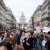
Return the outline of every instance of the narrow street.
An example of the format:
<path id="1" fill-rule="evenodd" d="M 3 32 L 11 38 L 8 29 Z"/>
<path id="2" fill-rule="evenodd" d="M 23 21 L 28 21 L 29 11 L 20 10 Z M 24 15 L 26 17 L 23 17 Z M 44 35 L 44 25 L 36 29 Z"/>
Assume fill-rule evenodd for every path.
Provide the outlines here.
<path id="1" fill-rule="evenodd" d="M 0 0 L 0 50 L 50 50 L 50 0 Z"/>

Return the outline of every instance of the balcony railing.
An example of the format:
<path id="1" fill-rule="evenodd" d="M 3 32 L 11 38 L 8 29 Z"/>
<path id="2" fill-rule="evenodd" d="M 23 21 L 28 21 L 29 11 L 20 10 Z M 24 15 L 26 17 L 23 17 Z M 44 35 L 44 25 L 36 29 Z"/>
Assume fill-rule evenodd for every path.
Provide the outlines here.
<path id="1" fill-rule="evenodd" d="M 50 16 L 49 17 L 48 15 L 47 20 L 50 21 Z"/>
<path id="2" fill-rule="evenodd" d="M 42 17 L 41 22 L 42 22 L 46 20 L 50 21 L 50 16 L 47 17 L 43 18 Z"/>
<path id="3" fill-rule="evenodd" d="M 43 18 L 42 17 L 41 22 L 42 22 L 48 19 L 45 18 L 47 17 Z"/>

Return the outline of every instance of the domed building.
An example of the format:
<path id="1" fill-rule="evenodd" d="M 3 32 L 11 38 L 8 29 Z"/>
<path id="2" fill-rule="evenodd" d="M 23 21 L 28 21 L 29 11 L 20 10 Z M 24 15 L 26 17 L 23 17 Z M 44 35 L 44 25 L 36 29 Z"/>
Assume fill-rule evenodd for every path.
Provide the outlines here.
<path id="1" fill-rule="evenodd" d="M 26 23 L 26 19 L 23 12 L 22 13 L 20 17 L 19 22 L 19 23 L 23 23 L 22 24 Z"/>
<path id="2" fill-rule="evenodd" d="M 19 28 L 21 28 L 22 29 L 27 27 L 28 26 L 28 22 L 27 24 L 26 19 L 23 12 L 22 13 L 19 20 Z"/>

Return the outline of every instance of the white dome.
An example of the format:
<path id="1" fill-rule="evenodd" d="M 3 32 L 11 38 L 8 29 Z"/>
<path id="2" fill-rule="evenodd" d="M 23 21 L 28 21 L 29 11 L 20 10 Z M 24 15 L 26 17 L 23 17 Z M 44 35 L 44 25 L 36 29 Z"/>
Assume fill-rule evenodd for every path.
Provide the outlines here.
<path id="1" fill-rule="evenodd" d="M 22 15 L 20 17 L 20 21 L 18 22 L 24 22 L 22 23 L 26 22 L 26 19 L 23 12 L 22 11 Z"/>

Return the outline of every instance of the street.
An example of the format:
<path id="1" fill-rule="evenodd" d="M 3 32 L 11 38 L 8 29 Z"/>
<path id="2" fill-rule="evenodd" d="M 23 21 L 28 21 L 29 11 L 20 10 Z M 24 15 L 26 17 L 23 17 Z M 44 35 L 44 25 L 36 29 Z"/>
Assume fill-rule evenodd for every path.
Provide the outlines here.
<path id="1" fill-rule="evenodd" d="M 0 0 L 0 50 L 50 50 L 50 0 Z"/>

